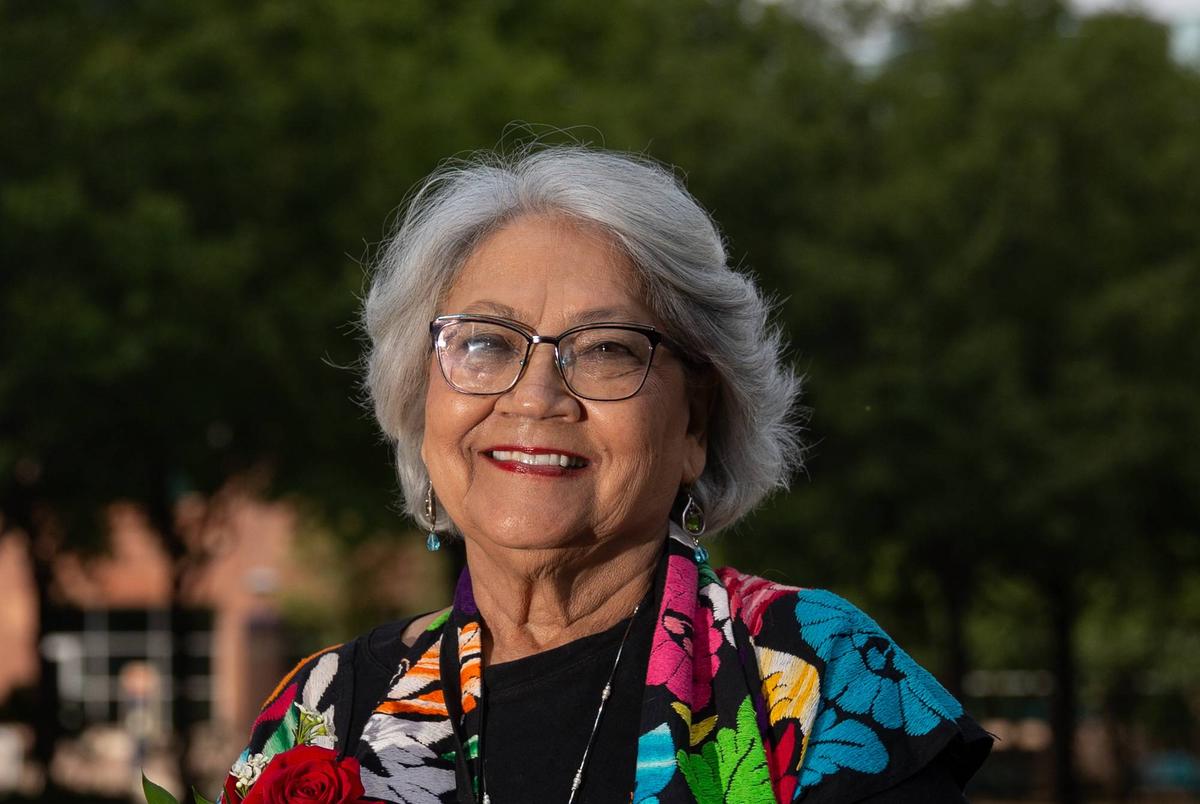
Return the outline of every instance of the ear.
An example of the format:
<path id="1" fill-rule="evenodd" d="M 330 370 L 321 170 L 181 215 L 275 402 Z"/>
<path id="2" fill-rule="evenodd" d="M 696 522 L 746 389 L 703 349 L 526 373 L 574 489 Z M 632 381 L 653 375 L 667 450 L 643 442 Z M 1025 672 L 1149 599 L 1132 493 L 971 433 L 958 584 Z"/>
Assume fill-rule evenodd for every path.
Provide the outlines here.
<path id="1" fill-rule="evenodd" d="M 692 485 L 701 475 L 706 465 L 709 426 L 716 399 L 717 385 L 710 369 L 706 369 L 702 372 L 689 372 L 689 382 L 687 390 L 688 402 L 688 424 L 685 436 L 683 470 L 682 482 L 686 485 Z"/>

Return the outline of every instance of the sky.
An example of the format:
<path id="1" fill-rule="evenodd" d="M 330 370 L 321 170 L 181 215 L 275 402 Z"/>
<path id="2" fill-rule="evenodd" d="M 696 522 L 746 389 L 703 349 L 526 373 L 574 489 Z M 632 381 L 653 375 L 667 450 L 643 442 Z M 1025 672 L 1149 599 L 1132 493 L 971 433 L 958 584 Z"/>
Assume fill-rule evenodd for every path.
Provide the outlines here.
<path id="1" fill-rule="evenodd" d="M 1139 0 L 1135 2 L 1128 0 L 1073 0 L 1075 7 L 1085 13 L 1108 10 L 1130 8 L 1143 11 L 1171 26 L 1171 51 L 1178 60 L 1200 66 L 1200 0 Z"/>
<path id="2" fill-rule="evenodd" d="M 1073 6 L 1085 12 L 1125 8 L 1133 8 L 1147 11 L 1151 15 L 1169 23 L 1177 23 L 1200 20 L 1200 0 L 1141 0 L 1137 2 L 1129 2 L 1129 0 L 1074 0 Z"/>
<path id="3" fill-rule="evenodd" d="M 1130 10 L 1143 12 L 1171 27 L 1171 51 L 1181 61 L 1200 66 L 1200 0 L 1070 0 L 1074 8 L 1084 14 L 1115 10 Z M 872 68 L 886 58 L 891 48 L 891 33 L 885 25 L 849 39 L 848 52 L 852 60 L 864 67 Z M 918 4 L 928 7 L 943 2 L 952 4 L 960 0 L 883 0 L 887 6 L 896 10 L 902 10 Z"/>

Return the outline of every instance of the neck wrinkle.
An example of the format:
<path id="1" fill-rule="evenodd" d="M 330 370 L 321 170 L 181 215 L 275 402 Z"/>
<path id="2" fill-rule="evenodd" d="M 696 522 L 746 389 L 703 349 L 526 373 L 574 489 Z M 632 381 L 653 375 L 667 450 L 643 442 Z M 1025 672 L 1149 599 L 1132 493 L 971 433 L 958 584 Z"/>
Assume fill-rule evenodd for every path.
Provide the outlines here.
<path id="1" fill-rule="evenodd" d="M 492 560 L 481 550 L 472 550 L 468 541 L 468 562 L 473 600 L 484 626 L 483 648 L 485 665 L 524 658 L 606 630 L 631 615 L 650 587 L 663 546 L 661 537 L 628 547 L 614 556 L 602 558 L 592 554 L 545 562 L 522 571 Z"/>

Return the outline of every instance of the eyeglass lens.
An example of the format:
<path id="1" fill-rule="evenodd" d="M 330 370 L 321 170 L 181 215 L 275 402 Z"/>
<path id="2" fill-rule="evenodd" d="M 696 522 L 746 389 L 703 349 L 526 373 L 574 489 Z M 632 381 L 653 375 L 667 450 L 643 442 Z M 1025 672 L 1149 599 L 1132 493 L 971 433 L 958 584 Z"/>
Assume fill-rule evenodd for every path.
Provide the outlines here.
<path id="1" fill-rule="evenodd" d="M 600 400 L 616 400 L 631 396 L 639 390 L 649 369 L 653 348 L 649 338 L 641 332 L 613 327 L 595 327 L 578 330 L 564 337 L 558 344 L 559 369 L 569 389 L 578 396 Z M 444 376 L 455 389 L 465 393 L 482 394 L 502 393 L 513 386 L 521 372 L 531 342 L 525 334 L 495 323 L 465 320 L 445 323 L 439 331 L 436 343 L 438 359 Z"/>

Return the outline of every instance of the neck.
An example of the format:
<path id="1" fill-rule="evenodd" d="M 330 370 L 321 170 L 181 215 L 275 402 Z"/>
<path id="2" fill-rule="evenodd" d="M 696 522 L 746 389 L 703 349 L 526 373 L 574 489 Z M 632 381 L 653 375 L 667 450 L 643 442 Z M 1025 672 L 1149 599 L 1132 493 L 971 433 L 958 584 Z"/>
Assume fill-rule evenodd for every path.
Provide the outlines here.
<path id="1" fill-rule="evenodd" d="M 475 600 L 485 627 L 483 645 L 485 665 L 506 662 L 532 655 L 607 629 L 631 615 L 651 585 L 663 542 L 661 535 L 613 551 L 600 548 L 576 548 L 534 551 L 487 547 L 467 539 L 467 555 Z"/>

